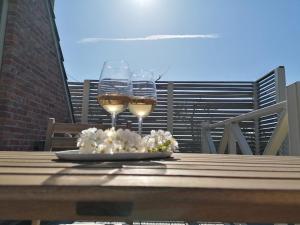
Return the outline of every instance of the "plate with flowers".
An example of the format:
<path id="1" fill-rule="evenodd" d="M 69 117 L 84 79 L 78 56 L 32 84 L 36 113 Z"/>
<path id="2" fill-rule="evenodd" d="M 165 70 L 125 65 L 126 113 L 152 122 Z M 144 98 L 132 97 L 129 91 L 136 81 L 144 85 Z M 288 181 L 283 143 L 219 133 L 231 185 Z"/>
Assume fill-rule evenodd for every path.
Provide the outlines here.
<path id="1" fill-rule="evenodd" d="M 170 132 L 161 130 L 156 131 L 152 130 L 150 134 L 143 137 L 136 133 L 127 129 L 120 129 L 116 130 L 113 128 L 105 130 L 94 128 L 90 128 L 82 131 L 77 141 L 77 147 L 80 149 L 74 150 L 69 150 L 56 152 L 56 156 L 60 159 L 64 160 L 81 161 L 102 161 L 139 160 L 158 159 L 171 157 L 172 153 L 178 149 L 178 144 Z"/>

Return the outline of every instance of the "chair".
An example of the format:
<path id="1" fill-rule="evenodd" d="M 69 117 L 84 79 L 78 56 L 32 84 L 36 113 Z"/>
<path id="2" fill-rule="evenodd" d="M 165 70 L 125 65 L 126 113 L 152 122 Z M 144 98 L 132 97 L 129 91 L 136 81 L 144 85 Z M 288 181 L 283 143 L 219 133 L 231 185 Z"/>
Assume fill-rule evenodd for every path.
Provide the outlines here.
<path id="1" fill-rule="evenodd" d="M 48 125 L 46 133 L 46 138 L 44 148 L 45 151 L 52 151 L 53 149 L 57 150 L 72 149 L 76 149 L 77 147 L 77 142 L 78 134 L 83 130 L 94 127 L 98 129 L 106 129 L 111 127 L 109 125 L 97 124 L 90 124 L 68 123 L 56 123 L 54 118 L 49 118 L 48 123 Z M 119 126 L 116 128 L 130 129 L 132 125 L 128 122 L 126 126 Z"/>

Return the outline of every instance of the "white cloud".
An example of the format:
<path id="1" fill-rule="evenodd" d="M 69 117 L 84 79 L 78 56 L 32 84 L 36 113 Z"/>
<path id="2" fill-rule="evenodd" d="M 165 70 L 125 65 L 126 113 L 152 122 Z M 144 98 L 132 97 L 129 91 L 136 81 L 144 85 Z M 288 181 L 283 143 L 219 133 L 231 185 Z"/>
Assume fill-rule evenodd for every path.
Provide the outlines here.
<path id="1" fill-rule="evenodd" d="M 220 37 L 216 34 L 188 34 L 184 35 L 152 35 L 144 37 L 124 38 L 102 38 L 98 37 L 92 38 L 84 38 L 78 41 L 78 43 L 96 43 L 106 41 L 128 42 L 131 41 L 155 41 L 162 40 L 181 39 L 214 39 Z"/>

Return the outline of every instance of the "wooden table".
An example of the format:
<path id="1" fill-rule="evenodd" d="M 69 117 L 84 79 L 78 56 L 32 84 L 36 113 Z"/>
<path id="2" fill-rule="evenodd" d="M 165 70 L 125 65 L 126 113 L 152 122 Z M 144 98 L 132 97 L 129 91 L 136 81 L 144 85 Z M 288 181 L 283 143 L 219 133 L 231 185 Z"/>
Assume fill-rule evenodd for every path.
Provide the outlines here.
<path id="1" fill-rule="evenodd" d="M 57 161 L 54 153 L 40 152 L 0 152 L 0 219 L 91 220 L 125 221 L 140 220 L 215 221 L 228 222 L 300 222 L 300 157 L 294 157 L 222 155 L 187 154 L 175 154 L 173 159 L 138 162 L 116 162 L 74 163 Z"/>

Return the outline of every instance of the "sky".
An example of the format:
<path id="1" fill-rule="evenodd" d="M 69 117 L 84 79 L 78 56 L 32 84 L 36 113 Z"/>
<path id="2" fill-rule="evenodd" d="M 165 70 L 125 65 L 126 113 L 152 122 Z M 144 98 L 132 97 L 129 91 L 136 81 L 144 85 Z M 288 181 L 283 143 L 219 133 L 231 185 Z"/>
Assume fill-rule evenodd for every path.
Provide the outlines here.
<path id="1" fill-rule="evenodd" d="M 64 58 L 64 62 L 69 81 L 82 81 L 86 79 L 99 79 L 102 66 L 105 60 L 125 59 L 129 64 L 131 69 L 146 69 L 164 73 L 162 80 L 185 81 L 254 81 L 271 70 L 281 65 L 285 66 L 288 84 L 300 80 L 300 0 L 71 0 L 55 0 L 55 14 Z"/>

